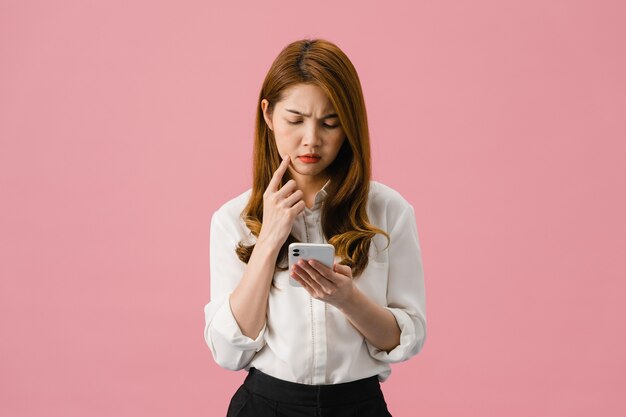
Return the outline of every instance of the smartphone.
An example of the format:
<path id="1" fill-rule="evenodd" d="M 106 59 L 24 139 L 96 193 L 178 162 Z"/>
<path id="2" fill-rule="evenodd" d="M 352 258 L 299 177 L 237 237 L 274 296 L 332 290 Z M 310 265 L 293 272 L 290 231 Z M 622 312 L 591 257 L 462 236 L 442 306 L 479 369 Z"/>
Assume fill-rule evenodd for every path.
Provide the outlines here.
<path id="1" fill-rule="evenodd" d="M 289 278 L 291 286 L 299 287 L 303 286 L 291 276 L 292 267 L 301 259 L 306 260 L 314 259 L 331 268 L 333 267 L 335 255 L 335 247 L 331 244 L 303 243 L 291 243 L 288 248 L 289 268 Z"/>

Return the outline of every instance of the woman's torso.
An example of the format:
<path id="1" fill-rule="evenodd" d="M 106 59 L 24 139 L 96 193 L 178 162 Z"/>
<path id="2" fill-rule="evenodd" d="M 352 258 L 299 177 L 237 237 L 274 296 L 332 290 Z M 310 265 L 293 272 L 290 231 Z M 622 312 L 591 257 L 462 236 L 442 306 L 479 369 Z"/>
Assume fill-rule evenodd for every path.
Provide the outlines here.
<path id="1" fill-rule="evenodd" d="M 254 367 L 274 377 L 293 382 L 308 384 L 336 384 L 378 375 L 380 381 L 386 380 L 391 372 L 389 364 L 375 359 L 370 355 L 364 338 L 337 307 L 314 298 L 303 288 L 289 285 L 289 272 L 276 270 L 273 278 L 276 287 L 270 290 L 267 314 L 266 344 L 244 368 Z M 355 285 L 371 299 L 381 306 L 386 306 L 386 299 L 388 276 L 388 252 L 383 250 L 387 243 L 385 236 L 376 233 L 370 246 L 368 265 L 359 278 L 355 280 Z M 409 204 L 394 190 L 376 181 L 371 181 L 367 209 L 370 224 L 389 232 L 388 223 Z M 323 235 L 320 222 L 322 206 L 326 192 L 322 189 L 316 194 L 315 205 L 311 208 L 306 208 L 294 221 L 292 234 L 298 241 L 316 243 L 328 243 Z M 249 189 L 230 201 L 221 208 L 229 211 L 232 216 L 238 216 L 246 205 L 251 193 Z M 241 218 L 238 226 L 239 238 L 251 243 L 256 240 Z M 340 258 L 336 256 L 334 262 L 340 262 Z"/>

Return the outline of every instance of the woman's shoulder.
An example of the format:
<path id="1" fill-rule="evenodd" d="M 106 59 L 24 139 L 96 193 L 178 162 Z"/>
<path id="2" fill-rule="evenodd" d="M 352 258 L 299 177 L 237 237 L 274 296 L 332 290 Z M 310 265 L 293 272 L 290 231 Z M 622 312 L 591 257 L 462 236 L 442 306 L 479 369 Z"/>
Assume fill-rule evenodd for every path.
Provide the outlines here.
<path id="1" fill-rule="evenodd" d="M 390 186 L 374 180 L 370 180 L 370 186 L 367 209 L 369 222 L 375 226 L 391 233 L 402 220 L 403 216 L 412 215 L 407 209 L 412 206 L 406 198 L 398 191 Z M 383 251 L 386 246 L 387 242 L 381 234 L 376 234 L 373 239 L 374 245 L 379 253 Z"/>
<path id="2" fill-rule="evenodd" d="M 387 217 L 395 217 L 399 215 L 407 209 L 412 206 L 408 200 L 398 191 L 390 186 L 374 180 L 370 180 L 370 187 L 368 199 L 368 204 L 371 210 L 378 213 L 383 212 L 387 214 Z"/>
<path id="3" fill-rule="evenodd" d="M 249 188 L 247 190 L 242 192 L 234 197 L 221 204 L 215 212 L 220 212 L 225 214 L 229 213 L 238 212 L 240 213 L 247 204 L 253 189 Z"/>
<path id="4" fill-rule="evenodd" d="M 245 224 L 241 216 L 241 214 L 248 202 L 251 195 L 252 189 L 250 188 L 223 203 L 217 208 L 213 214 L 213 220 L 223 223 L 229 223 L 232 225 L 238 225 L 240 226 Z"/>

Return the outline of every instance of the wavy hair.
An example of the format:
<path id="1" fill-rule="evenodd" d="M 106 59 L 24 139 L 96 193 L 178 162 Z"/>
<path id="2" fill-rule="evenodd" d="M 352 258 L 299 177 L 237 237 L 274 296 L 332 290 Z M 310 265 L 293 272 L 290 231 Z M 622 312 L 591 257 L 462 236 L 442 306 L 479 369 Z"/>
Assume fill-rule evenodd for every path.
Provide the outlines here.
<path id="1" fill-rule="evenodd" d="M 327 194 L 321 209 L 321 226 L 326 240 L 335 247 L 336 254 L 342 259 L 340 263 L 351 267 L 354 279 L 358 278 L 369 262 L 368 254 L 372 238 L 378 233 L 385 235 L 389 244 L 389 234 L 370 224 L 366 210 L 371 174 L 371 162 L 369 133 L 364 99 L 358 75 L 350 60 L 335 44 L 323 39 L 305 39 L 290 43 L 278 55 L 267 73 L 260 92 L 257 107 L 253 153 L 252 192 L 249 200 L 241 215 L 252 234 L 258 238 L 262 225 L 263 211 L 263 194 L 268 186 L 274 172 L 282 162 L 272 131 L 266 124 L 260 102 L 266 98 L 269 102 L 268 113 L 272 114 L 276 104 L 284 98 L 284 91 L 291 86 L 302 83 L 316 85 L 325 92 L 335 109 L 346 137 L 335 159 L 326 169 L 331 179 L 326 188 Z M 280 249 L 275 268 L 282 271 L 288 269 L 288 245 L 297 240 L 290 234 Z M 235 250 L 240 260 L 247 264 L 255 246 L 240 241 Z M 281 188 L 288 180 L 285 175 L 281 181 Z"/>

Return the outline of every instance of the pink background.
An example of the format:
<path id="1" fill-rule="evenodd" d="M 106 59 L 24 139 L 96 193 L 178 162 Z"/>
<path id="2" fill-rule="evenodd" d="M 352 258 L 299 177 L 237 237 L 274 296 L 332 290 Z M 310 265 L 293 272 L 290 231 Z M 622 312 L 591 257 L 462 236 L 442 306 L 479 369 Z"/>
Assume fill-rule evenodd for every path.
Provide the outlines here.
<path id="1" fill-rule="evenodd" d="M 626 412 L 626 302 L 626 220 L 626 78 L 626 8 L 622 1 L 533 1 L 341 2 L 320 1 L 303 3 L 178 1 L 0 1 L 0 212 L 0 415 L 15 417 L 50 416 L 224 416 L 231 396 L 246 374 L 217 367 L 203 338 L 203 308 L 209 297 L 209 216 L 219 205 L 250 187 L 251 144 L 256 101 L 263 77 L 277 54 L 288 42 L 305 37 L 324 37 L 338 44 L 356 65 L 364 90 L 372 135 L 374 178 L 399 190 L 414 206 L 423 250 L 430 334 L 421 354 L 395 366 L 383 389 L 393 416 L 623 416 Z"/>

